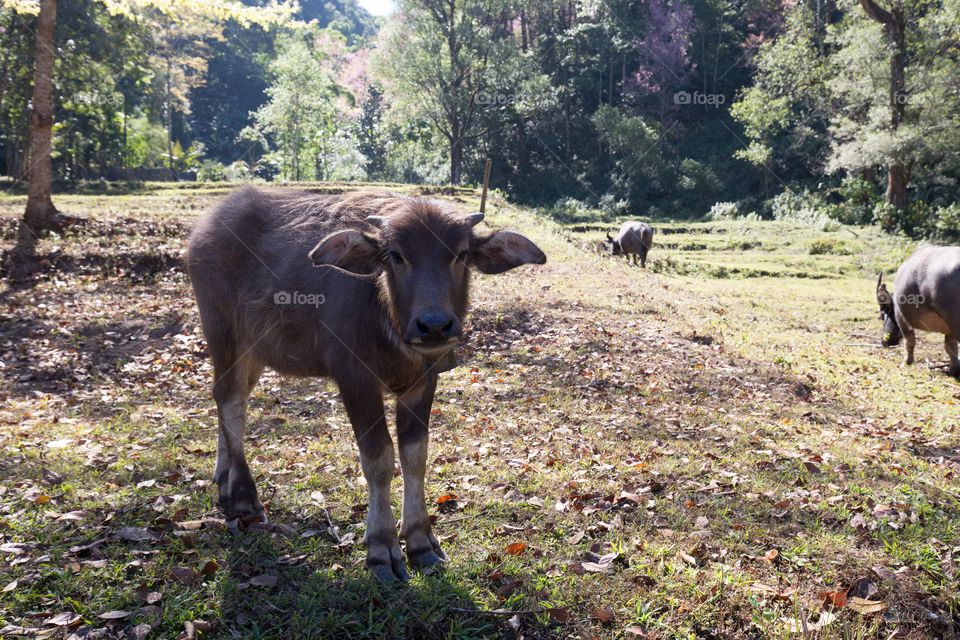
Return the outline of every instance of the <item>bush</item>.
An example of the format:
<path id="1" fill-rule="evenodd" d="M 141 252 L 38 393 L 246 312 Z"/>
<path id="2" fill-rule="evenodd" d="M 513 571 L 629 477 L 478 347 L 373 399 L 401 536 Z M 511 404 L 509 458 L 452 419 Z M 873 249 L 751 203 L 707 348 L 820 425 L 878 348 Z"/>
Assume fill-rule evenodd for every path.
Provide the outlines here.
<path id="1" fill-rule="evenodd" d="M 829 216 L 844 224 L 859 225 L 864 225 L 872 223 L 874 219 L 874 209 L 879 197 L 874 184 L 860 176 L 844 178 L 840 188 L 839 193 L 843 200 L 840 204 L 829 206 L 826 210 Z"/>
<path id="2" fill-rule="evenodd" d="M 251 177 L 251 173 L 247 163 L 241 160 L 237 160 L 229 165 L 224 170 L 225 179 L 229 181 L 240 181 L 249 180 Z"/>
<path id="3" fill-rule="evenodd" d="M 713 221 L 736 219 L 739 215 L 737 204 L 733 202 L 716 202 L 711 208 L 706 218 Z"/>
<path id="4" fill-rule="evenodd" d="M 221 182 L 226 179 L 224 166 L 219 162 L 211 160 L 204 160 L 197 171 L 197 177 L 198 181 Z"/>
<path id="5" fill-rule="evenodd" d="M 544 210 L 545 214 L 557 221 L 563 223 L 601 222 L 604 218 L 598 210 L 590 208 L 588 204 L 571 197 L 565 197 L 556 201 L 554 205 Z"/>
<path id="6" fill-rule="evenodd" d="M 830 217 L 827 212 L 828 207 L 815 195 L 805 189 L 800 194 L 789 190 L 785 191 L 771 199 L 768 203 L 774 220 L 787 221 L 823 231 L 835 231 L 839 229 L 839 224 Z"/>
<path id="7" fill-rule="evenodd" d="M 912 237 L 931 234 L 931 211 L 928 204 L 921 202 L 911 202 L 905 210 L 898 210 L 886 202 L 878 202 L 873 208 L 874 221 L 883 230 L 890 233 L 900 232 Z"/>
<path id="8" fill-rule="evenodd" d="M 606 193 L 599 199 L 599 208 L 606 213 L 617 216 L 626 214 L 628 210 L 628 202 L 624 199 L 617 199 L 615 195 L 611 193 Z"/>
<path id="9" fill-rule="evenodd" d="M 264 156 L 255 166 L 252 171 L 252 175 L 257 178 L 266 181 L 273 181 L 276 177 L 280 175 L 281 170 L 278 162 L 272 158 Z"/>
<path id="10" fill-rule="evenodd" d="M 850 251 L 846 246 L 843 240 L 832 238 L 820 239 L 814 241 L 810 244 L 809 251 L 809 255 L 821 255 L 825 254 L 842 255 L 849 255 Z"/>
<path id="11" fill-rule="evenodd" d="M 939 242 L 950 243 L 955 243 L 960 240 L 960 203 L 953 203 L 953 204 L 936 209 L 931 219 L 932 233 L 930 234 L 933 239 Z"/>

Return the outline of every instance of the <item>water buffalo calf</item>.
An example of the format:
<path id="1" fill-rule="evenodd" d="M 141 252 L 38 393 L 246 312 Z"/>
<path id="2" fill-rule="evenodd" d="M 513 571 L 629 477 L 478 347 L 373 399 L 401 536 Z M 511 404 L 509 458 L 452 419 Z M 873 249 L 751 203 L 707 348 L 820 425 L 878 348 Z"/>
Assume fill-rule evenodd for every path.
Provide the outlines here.
<path id="1" fill-rule="evenodd" d="M 628 221 L 623 223 L 615 239 L 607 231 L 605 244 L 612 255 L 624 255 L 631 259 L 635 265 L 638 257 L 640 258 L 641 266 L 645 267 L 647 254 L 652 245 L 653 229 L 645 223 L 637 221 Z"/>
<path id="2" fill-rule="evenodd" d="M 219 436 L 215 475 L 221 503 L 229 513 L 264 515 L 243 449 L 248 396 L 265 366 L 286 375 L 330 377 L 336 382 L 358 444 L 362 469 L 369 487 L 369 508 L 366 531 L 367 565 L 377 577 L 387 580 L 407 578 L 390 501 L 390 485 L 394 470 L 394 448 L 384 415 L 383 392 L 393 392 L 397 399 L 397 438 L 404 485 L 400 536 L 406 540 L 406 554 L 413 566 L 430 566 L 446 559 L 428 521 L 424 492 L 429 417 L 439 371 L 451 368 L 468 303 L 469 268 L 496 274 L 527 263 L 543 264 L 547 258 L 527 237 L 507 230 L 479 236 L 473 229 L 484 214 L 465 214 L 443 201 L 367 191 L 324 196 L 286 190 L 240 189 L 201 218 L 190 238 L 185 258 L 214 368 L 213 394 L 218 408 Z"/>
<path id="3" fill-rule="evenodd" d="M 894 292 L 892 296 L 882 282 L 882 273 L 877 284 L 877 295 L 884 324 L 882 342 L 885 347 L 897 345 L 901 337 L 905 338 L 906 353 L 905 364 L 912 364 L 914 360 L 915 330 L 929 331 L 945 334 L 944 346 L 950 360 L 951 375 L 960 376 L 960 360 L 958 356 L 958 339 L 960 335 L 960 247 L 939 247 L 926 245 L 917 249 L 902 264 L 895 275 Z"/>

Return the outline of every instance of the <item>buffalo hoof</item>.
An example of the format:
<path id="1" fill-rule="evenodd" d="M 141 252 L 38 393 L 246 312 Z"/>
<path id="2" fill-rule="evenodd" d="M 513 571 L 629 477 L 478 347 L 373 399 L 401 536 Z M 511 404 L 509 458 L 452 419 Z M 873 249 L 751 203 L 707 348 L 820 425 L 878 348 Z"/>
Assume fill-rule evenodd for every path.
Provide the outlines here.
<path id="1" fill-rule="evenodd" d="M 387 583 L 404 582 L 409 581 L 409 576 L 406 570 L 403 566 L 396 566 L 389 568 L 382 565 L 368 567 L 371 572 L 379 581 Z"/>
<path id="2" fill-rule="evenodd" d="M 406 582 L 410 580 L 410 575 L 408 574 L 402 558 L 398 561 L 391 558 L 389 567 L 382 564 L 368 564 L 367 567 L 376 579 L 382 582 Z"/>
<path id="3" fill-rule="evenodd" d="M 410 554 L 408 558 L 410 565 L 420 570 L 441 566 L 448 561 L 448 558 L 442 550 L 436 550 L 430 549 L 416 554 Z"/>
<path id="4" fill-rule="evenodd" d="M 439 541 L 433 533 L 429 532 L 427 538 L 429 546 L 425 545 L 411 548 L 408 542 L 407 551 L 408 560 L 411 566 L 420 569 L 424 569 L 441 565 L 448 561 L 448 557 L 443 551 Z"/>
<path id="5" fill-rule="evenodd" d="M 230 518 L 238 518 L 248 522 L 253 522 L 258 520 L 265 523 L 267 520 L 263 506 L 255 497 L 253 500 L 247 499 L 237 499 L 221 501 L 221 505 L 226 515 Z"/>
<path id="6" fill-rule="evenodd" d="M 406 569 L 406 563 L 395 533 L 391 529 L 389 533 L 371 536 L 368 532 L 364 538 L 367 548 L 367 558 L 366 563 L 368 568 L 379 581 L 388 582 L 400 581 L 405 582 L 410 579 Z"/>

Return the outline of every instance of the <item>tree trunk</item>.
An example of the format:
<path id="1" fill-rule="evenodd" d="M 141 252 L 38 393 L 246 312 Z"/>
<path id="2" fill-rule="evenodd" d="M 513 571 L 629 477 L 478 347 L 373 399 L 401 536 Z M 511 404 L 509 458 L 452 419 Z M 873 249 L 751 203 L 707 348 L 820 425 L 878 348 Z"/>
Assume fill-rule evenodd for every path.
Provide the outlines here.
<path id="1" fill-rule="evenodd" d="M 903 121 L 907 96 L 905 89 L 905 63 L 904 59 L 905 43 L 905 21 L 902 8 L 896 6 L 893 10 L 893 21 L 886 26 L 889 38 L 894 47 L 890 62 L 891 83 L 890 90 L 891 124 L 895 131 Z M 891 162 L 888 168 L 888 186 L 885 201 L 898 210 L 904 210 L 907 206 L 907 172 L 902 158 L 898 158 L 895 162 Z"/>
<path id="2" fill-rule="evenodd" d="M 870 18 L 882 24 L 893 51 L 890 60 L 890 74 L 889 103 L 891 111 L 891 128 L 895 132 L 903 121 L 907 96 L 905 88 L 905 28 L 906 18 L 902 7 L 895 4 L 889 12 L 870 0 L 860 0 L 860 4 Z M 908 174 L 903 158 L 898 158 L 888 163 L 888 183 L 885 198 L 886 202 L 898 210 L 904 210 L 907 205 L 907 192 Z"/>
<path id="3" fill-rule="evenodd" d="M 51 196 L 52 179 L 51 142 L 53 115 L 53 86 L 54 40 L 57 0 L 41 0 L 36 35 L 34 83 L 30 124 L 30 160 L 28 176 L 28 198 L 23 220 L 25 228 L 20 231 L 34 235 L 55 225 L 58 218 Z"/>
<path id="4" fill-rule="evenodd" d="M 906 209 L 907 205 L 907 200 L 906 189 L 908 180 L 905 166 L 900 162 L 889 164 L 888 171 L 888 183 L 885 197 L 885 201 L 899 211 Z"/>
<path id="5" fill-rule="evenodd" d="M 171 61 L 169 56 L 166 61 L 165 95 L 164 102 L 164 117 L 167 134 L 168 166 L 172 180 L 176 182 L 176 176 L 174 168 L 173 150 L 172 143 L 172 125 L 171 80 Z"/>
<path id="6" fill-rule="evenodd" d="M 463 139 L 453 139 L 450 144 L 450 183 L 453 185 L 459 185 L 461 181 L 462 173 L 463 147 Z"/>

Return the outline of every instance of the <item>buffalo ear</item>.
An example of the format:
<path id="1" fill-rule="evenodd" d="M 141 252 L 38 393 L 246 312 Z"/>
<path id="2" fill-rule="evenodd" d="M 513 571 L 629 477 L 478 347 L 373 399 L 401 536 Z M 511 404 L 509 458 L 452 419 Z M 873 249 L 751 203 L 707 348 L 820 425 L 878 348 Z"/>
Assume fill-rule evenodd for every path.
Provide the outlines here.
<path id="1" fill-rule="evenodd" d="M 374 272 L 378 265 L 379 244 L 375 238 L 355 229 L 347 229 L 327 235 L 309 252 L 308 256 L 316 266 L 332 265 L 359 274 L 368 274 Z"/>
<path id="2" fill-rule="evenodd" d="M 880 284 L 877 289 L 877 299 L 881 309 L 892 307 L 892 297 L 889 293 L 885 284 Z"/>
<path id="3" fill-rule="evenodd" d="M 488 274 L 495 274 L 507 271 L 524 264 L 545 264 L 546 256 L 534 243 L 524 236 L 518 233 L 510 231 L 497 231 L 489 236 L 476 238 L 471 252 L 474 265 L 481 271 Z"/>

